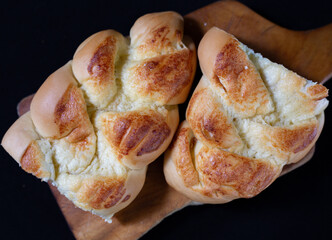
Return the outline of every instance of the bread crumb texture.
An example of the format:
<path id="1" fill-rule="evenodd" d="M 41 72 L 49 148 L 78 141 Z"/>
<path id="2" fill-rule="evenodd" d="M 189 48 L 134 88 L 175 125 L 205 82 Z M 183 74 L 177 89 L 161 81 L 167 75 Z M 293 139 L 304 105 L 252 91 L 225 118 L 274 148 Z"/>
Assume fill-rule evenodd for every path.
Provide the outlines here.
<path id="1" fill-rule="evenodd" d="M 164 12 L 148 14 L 138 19 L 132 28 L 128 38 L 113 30 L 107 30 L 96 33 L 84 41 L 78 48 L 71 61 L 51 75 L 38 90 L 31 104 L 31 112 L 18 120 L 4 137 L 2 144 L 24 170 L 46 181 L 50 180 L 56 187 L 78 207 L 92 212 L 109 221 L 114 213 L 128 205 L 138 194 L 144 183 L 147 165 L 156 159 L 169 145 L 177 127 L 179 119 L 177 105 L 185 100 L 192 82 L 196 65 L 196 56 L 195 47 L 190 39 L 189 44 L 183 44 L 183 18 L 175 12 Z M 23 154 L 11 154 L 20 150 Z"/>
<path id="2" fill-rule="evenodd" d="M 216 28 L 212 28 L 203 38 L 198 49 L 198 54 L 203 75 L 189 102 L 186 114 L 187 121 L 182 124 L 173 142 L 166 155 L 164 168 L 167 181 L 175 188 L 196 201 L 212 203 L 223 203 L 238 198 L 247 198 L 255 196 L 272 183 L 279 175 L 285 165 L 299 161 L 313 146 L 321 132 L 324 120 L 324 110 L 328 104 L 327 97 L 328 91 L 324 86 L 306 79 L 287 69 L 281 65 L 270 61 L 241 43 L 233 36 Z M 177 181 L 173 176 L 177 175 Z"/>

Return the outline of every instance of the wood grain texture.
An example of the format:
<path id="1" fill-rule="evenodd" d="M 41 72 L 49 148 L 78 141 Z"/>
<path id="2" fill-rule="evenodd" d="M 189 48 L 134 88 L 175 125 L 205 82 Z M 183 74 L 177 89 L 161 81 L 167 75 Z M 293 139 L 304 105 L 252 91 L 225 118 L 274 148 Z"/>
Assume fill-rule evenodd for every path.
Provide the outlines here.
<path id="1" fill-rule="evenodd" d="M 280 27 L 258 15 L 244 5 L 234 1 L 221 1 L 207 6 L 185 16 L 185 32 L 195 40 L 197 46 L 204 33 L 214 25 L 231 33 L 251 48 L 276 62 L 280 63 L 311 80 L 323 83 L 332 76 L 332 59 L 330 55 L 332 51 L 332 24 L 318 29 L 307 31 L 293 31 Z M 115 215 L 112 224 L 108 224 L 98 217 L 75 207 L 71 202 L 59 193 L 57 189 L 50 184 L 51 189 L 73 233 L 78 240 L 89 239 L 103 240 L 124 239 L 137 239 L 167 216 L 191 204 L 190 200 L 167 185 L 162 170 L 162 156 L 149 166 L 145 185 L 136 199 L 126 208 Z M 314 152 L 314 147 L 304 159 L 296 164 L 288 165 L 283 171 L 282 175 L 291 171 L 310 160 Z M 22 114 L 28 110 L 32 97 L 27 97 L 18 105 L 18 113 Z"/>
<path id="2" fill-rule="evenodd" d="M 330 57 L 332 53 L 332 23 L 323 27 L 317 29 L 305 31 L 294 31 L 283 28 L 267 20 L 237 1 L 220 1 L 198 10 L 185 16 L 185 27 L 186 33 L 193 37 L 196 45 L 202 37 L 211 27 L 216 26 L 236 36 L 242 42 L 271 60 L 282 64 L 286 67 L 311 80 L 323 83 L 332 76 L 332 58 Z"/>
<path id="3" fill-rule="evenodd" d="M 179 210 L 190 203 L 190 200 L 167 185 L 162 172 L 162 159 L 160 158 L 149 165 L 146 181 L 142 190 L 136 199 L 127 207 L 115 215 L 112 219 L 112 223 L 109 224 L 99 217 L 75 207 L 73 203 L 65 197 L 59 193 L 56 187 L 49 184 L 54 195 L 72 231 L 77 239 L 137 239 L 168 215 L 175 211 Z"/>

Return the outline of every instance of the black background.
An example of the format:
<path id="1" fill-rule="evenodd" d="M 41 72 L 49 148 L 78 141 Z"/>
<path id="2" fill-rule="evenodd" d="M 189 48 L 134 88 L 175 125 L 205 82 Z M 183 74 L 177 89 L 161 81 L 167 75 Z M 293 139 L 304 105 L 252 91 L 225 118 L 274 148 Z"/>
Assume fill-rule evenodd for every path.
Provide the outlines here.
<path id="1" fill-rule="evenodd" d="M 212 2 L 203 0 L 189 1 L 172 0 L 156 1 L 143 0 L 139 1 L 78 1 L 2 1 L 0 8 L 0 45 L 1 117 L 1 138 L 17 117 L 16 106 L 20 99 L 36 91 L 47 76 L 71 59 L 76 48 L 88 36 L 98 31 L 111 28 L 127 35 L 131 26 L 137 18 L 146 13 L 159 11 L 174 10 L 184 15 Z M 252 199 L 240 199 L 224 205 L 209 205 L 188 207 L 167 218 L 145 235 L 141 239 L 298 239 L 332 239 L 331 231 L 332 227 L 332 180 L 330 147 L 332 146 L 331 133 L 331 105 L 326 111 L 326 123 L 317 145 L 315 156 L 310 162 L 293 172 L 279 179 L 258 196 Z M 1 148 L 0 153 L 0 239 L 74 239 L 58 206 L 47 184 L 20 169 L 15 161 Z M 296 30 L 306 30 L 332 23 L 332 8 L 331 1 L 241 1 L 259 14 L 281 26 Z M 331 81 L 325 84 L 330 90 L 332 86 Z"/>

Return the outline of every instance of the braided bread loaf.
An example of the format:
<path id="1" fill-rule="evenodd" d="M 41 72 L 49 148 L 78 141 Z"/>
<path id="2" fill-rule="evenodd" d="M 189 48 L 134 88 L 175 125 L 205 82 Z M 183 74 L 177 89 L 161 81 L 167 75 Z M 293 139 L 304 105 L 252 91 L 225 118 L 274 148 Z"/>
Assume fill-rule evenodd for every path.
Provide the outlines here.
<path id="1" fill-rule="evenodd" d="M 186 120 L 181 125 L 169 149 L 165 154 L 164 171 L 167 182 L 176 189 L 195 201 L 210 203 L 224 203 L 237 198 L 247 198 L 255 196 L 272 183 L 279 175 L 285 165 L 296 162 L 303 158 L 313 146 L 320 134 L 324 121 L 324 110 L 328 104 L 326 98 L 328 91 L 324 86 L 309 81 L 280 65 L 270 61 L 241 43 L 233 36 L 217 28 L 211 28 L 201 40 L 198 50 L 198 56 L 203 75 L 190 100 L 186 114 Z"/>
<path id="2" fill-rule="evenodd" d="M 45 181 L 51 180 L 58 189 L 77 206 L 84 210 L 90 211 L 110 221 L 113 214 L 125 207 L 137 196 L 144 183 L 147 165 L 156 159 L 168 146 L 178 125 L 179 120 L 177 104 L 184 102 L 188 94 L 196 68 L 196 56 L 194 44 L 191 40 L 183 36 L 183 19 L 179 14 L 172 12 L 165 12 L 145 15 L 137 20 L 130 32 L 130 39 L 113 30 L 101 31 L 86 39 L 78 48 L 72 60 L 48 77 L 33 98 L 30 111 L 18 119 L 7 132 L 2 141 L 2 145 L 24 170 Z"/>

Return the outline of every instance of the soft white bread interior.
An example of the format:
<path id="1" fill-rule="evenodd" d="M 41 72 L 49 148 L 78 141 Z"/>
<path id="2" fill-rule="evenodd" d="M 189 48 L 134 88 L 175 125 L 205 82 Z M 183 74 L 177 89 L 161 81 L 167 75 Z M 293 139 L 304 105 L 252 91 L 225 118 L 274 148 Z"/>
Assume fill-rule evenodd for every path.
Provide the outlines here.
<path id="1" fill-rule="evenodd" d="M 40 141 L 40 137 L 36 130 L 31 118 L 31 113 L 27 112 L 18 119 L 7 131 L 5 135 L 2 140 L 1 144 L 6 150 L 26 172 L 33 172 L 34 175 L 44 180 L 47 180 L 54 177 L 54 166 L 51 159 L 47 157 L 45 158 L 41 148 L 38 143 Z"/>
<path id="2" fill-rule="evenodd" d="M 315 144 L 322 130 L 324 122 L 324 110 L 328 104 L 327 97 L 328 91 L 324 86 L 305 79 L 281 65 L 272 62 L 241 43 L 233 36 L 220 29 L 214 27 L 207 32 L 201 41 L 198 50 L 199 61 L 203 75 L 190 100 L 186 114 L 186 120 L 180 127 L 165 155 L 164 171 L 167 182 L 176 189 L 195 201 L 209 203 L 224 203 L 237 198 L 247 198 L 255 196 L 271 184 L 280 174 L 285 165 L 297 162 L 305 156 Z"/>
<path id="3" fill-rule="evenodd" d="M 165 151 L 171 141 L 179 122 L 179 117 L 177 105 L 185 100 L 192 82 L 196 65 L 196 57 L 195 48 L 191 40 L 183 40 L 183 19 L 179 14 L 171 12 L 149 14 L 138 19 L 131 31 L 130 37 L 126 38 L 114 30 L 102 31 L 91 36 L 79 46 L 72 60 L 49 76 L 36 93 L 31 104 L 31 111 L 20 117 L 10 128 L 2 140 L 2 145 L 24 170 L 46 181 L 50 180 L 58 189 L 78 207 L 96 214 L 110 222 L 113 214 L 122 209 L 135 199 L 144 184 L 147 166 Z M 180 60 L 177 55 L 183 56 Z M 164 32 L 169 34 L 159 34 Z"/>

